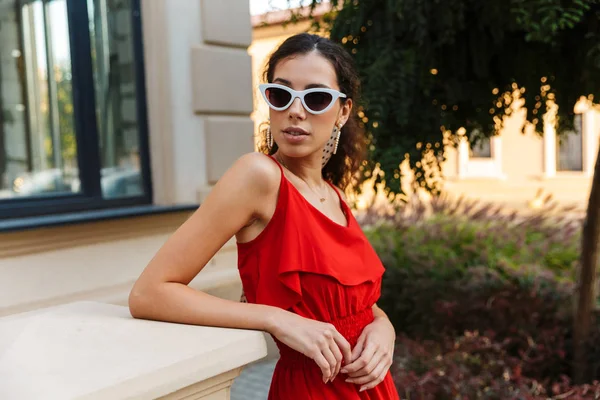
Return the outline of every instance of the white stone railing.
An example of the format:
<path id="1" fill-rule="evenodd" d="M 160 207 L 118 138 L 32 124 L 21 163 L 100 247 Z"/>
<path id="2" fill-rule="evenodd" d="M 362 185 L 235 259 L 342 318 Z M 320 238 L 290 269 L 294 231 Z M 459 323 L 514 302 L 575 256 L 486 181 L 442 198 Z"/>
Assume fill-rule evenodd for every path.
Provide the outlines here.
<path id="1" fill-rule="evenodd" d="M 132 319 L 126 307 L 94 302 L 78 302 L 0 318 L 0 400 L 73 399 L 201 399 L 222 400 L 229 399 L 230 388 L 234 378 L 238 376 L 244 365 L 264 357 L 267 352 L 263 333 L 255 331 L 194 326 Z"/>

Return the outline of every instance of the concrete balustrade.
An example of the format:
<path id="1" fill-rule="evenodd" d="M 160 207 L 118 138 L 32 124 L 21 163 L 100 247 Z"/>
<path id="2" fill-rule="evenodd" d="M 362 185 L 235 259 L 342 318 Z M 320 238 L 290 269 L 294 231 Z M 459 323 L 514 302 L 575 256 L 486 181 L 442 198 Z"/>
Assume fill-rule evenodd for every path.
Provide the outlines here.
<path id="1" fill-rule="evenodd" d="M 96 302 L 76 302 L 0 318 L 0 400 L 55 399 L 187 399 L 228 400 L 231 384 L 245 365 L 264 357 L 268 353 L 262 332 L 186 325 L 133 319 L 126 307 Z"/>

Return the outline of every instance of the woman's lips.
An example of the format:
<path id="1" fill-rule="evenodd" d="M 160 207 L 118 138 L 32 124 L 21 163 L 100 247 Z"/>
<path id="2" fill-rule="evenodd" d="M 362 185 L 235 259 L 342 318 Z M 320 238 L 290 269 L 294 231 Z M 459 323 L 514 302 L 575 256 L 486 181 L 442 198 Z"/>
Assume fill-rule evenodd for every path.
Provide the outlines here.
<path id="1" fill-rule="evenodd" d="M 283 130 L 282 131 L 283 136 L 288 142 L 293 143 L 298 143 L 303 141 L 307 139 L 310 135 L 308 132 L 301 128 L 297 127 L 290 127 Z"/>
<path id="2" fill-rule="evenodd" d="M 297 127 L 289 127 L 283 130 L 283 132 L 292 135 L 309 135 L 309 133 L 305 130 L 301 128 Z"/>

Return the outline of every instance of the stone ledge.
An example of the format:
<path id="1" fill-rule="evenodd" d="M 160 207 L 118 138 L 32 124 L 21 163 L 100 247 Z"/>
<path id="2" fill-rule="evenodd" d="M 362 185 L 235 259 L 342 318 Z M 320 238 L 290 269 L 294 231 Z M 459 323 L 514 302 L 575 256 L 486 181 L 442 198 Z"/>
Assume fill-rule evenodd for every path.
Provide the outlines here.
<path id="1" fill-rule="evenodd" d="M 261 332 L 166 323 L 133 319 L 126 307 L 90 302 L 79 302 L 11 316 L 0 319 L 0 373 L 3 383 L 0 387 L 0 398 L 25 400 L 30 399 L 147 399 L 163 397 L 180 398 L 179 394 L 197 393 L 199 398 L 208 395 L 222 394 L 219 398 L 227 399 L 231 382 L 239 373 L 242 366 L 266 356 L 265 342 Z"/>

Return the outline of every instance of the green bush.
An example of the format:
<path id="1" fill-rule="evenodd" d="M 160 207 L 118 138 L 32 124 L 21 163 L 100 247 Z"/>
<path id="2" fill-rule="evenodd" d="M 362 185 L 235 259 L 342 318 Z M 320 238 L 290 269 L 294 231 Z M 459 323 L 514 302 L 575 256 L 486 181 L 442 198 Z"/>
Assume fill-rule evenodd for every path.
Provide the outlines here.
<path id="1" fill-rule="evenodd" d="M 407 205 L 411 210 L 402 209 L 391 216 L 365 216 L 362 221 L 367 235 L 386 267 L 380 302 L 398 328 L 410 335 L 429 338 L 438 333 L 460 333 L 464 330 L 501 329 L 502 319 L 499 315 L 485 314 L 489 307 L 475 312 L 474 308 L 491 302 L 507 293 L 513 296 L 526 296 L 523 301 L 549 308 L 544 312 L 553 316 L 569 314 L 572 294 L 572 284 L 579 251 L 580 220 L 563 218 L 552 212 L 540 213 L 527 216 L 504 212 L 497 207 L 437 199 L 428 211 L 423 204 Z M 524 310 L 522 318 L 516 321 L 517 315 L 507 315 L 505 320 L 529 326 L 537 323 L 535 318 L 530 318 L 529 311 Z M 440 318 L 440 309 L 452 313 L 452 319 Z M 457 313 L 463 313 L 466 317 L 459 321 Z"/>
<path id="2" fill-rule="evenodd" d="M 410 270 L 429 268 L 442 279 L 461 276 L 465 269 L 474 266 L 483 266 L 501 271 L 507 268 L 519 269 L 524 265 L 535 265 L 553 272 L 561 278 L 573 279 L 579 251 L 581 221 L 558 216 L 551 212 L 541 212 L 527 216 L 504 212 L 496 207 L 471 203 L 461 205 L 462 201 L 454 203 L 444 199 L 437 201 L 429 214 L 422 208 L 417 207 L 408 217 L 403 210 L 393 216 L 379 217 L 377 225 L 366 226 L 365 232 L 386 264 Z M 369 215 L 366 220 L 375 218 Z"/>

